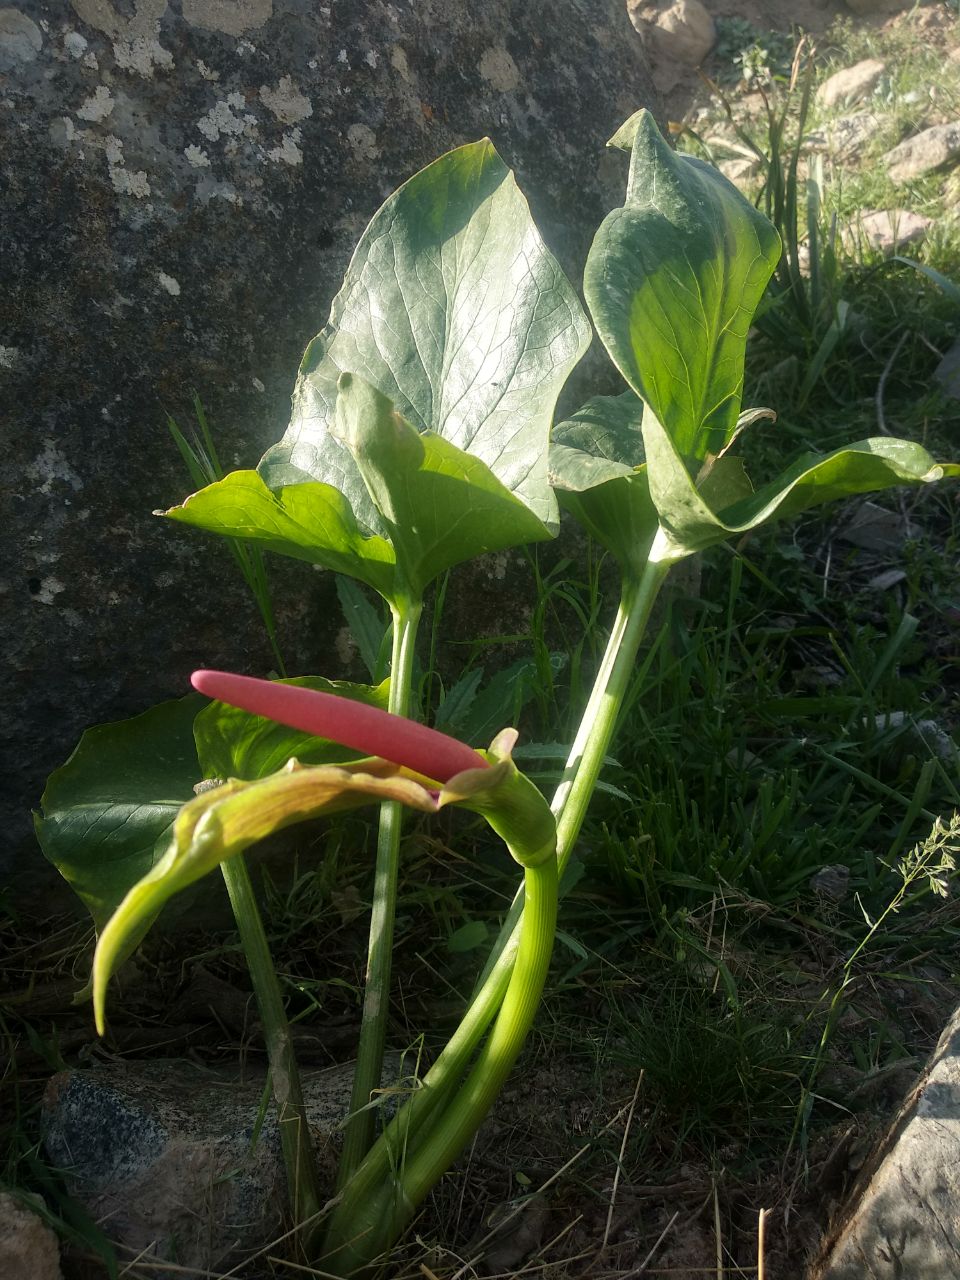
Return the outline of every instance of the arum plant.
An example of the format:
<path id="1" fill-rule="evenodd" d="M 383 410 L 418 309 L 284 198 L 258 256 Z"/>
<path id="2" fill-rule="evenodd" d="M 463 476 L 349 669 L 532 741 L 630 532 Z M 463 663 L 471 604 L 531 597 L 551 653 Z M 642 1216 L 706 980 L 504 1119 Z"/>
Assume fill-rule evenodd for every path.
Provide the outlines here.
<path id="1" fill-rule="evenodd" d="M 325 327 L 304 354 L 294 393 L 292 419 L 284 438 L 265 455 L 257 472 L 237 471 L 167 513 L 171 518 L 351 575 L 380 593 L 394 616 L 389 709 L 403 716 L 409 709 L 414 649 L 425 589 L 443 570 L 485 552 L 551 537 L 557 530 L 557 505 L 547 478 L 547 440 L 557 394 L 589 343 L 589 328 L 574 293 L 541 239 L 512 175 L 486 140 L 449 153 L 410 180 L 388 199 L 363 234 Z M 346 1180 L 373 1140 L 373 1116 L 365 1104 L 379 1081 L 385 1041 L 400 832 L 400 808 L 388 802 L 381 811 L 361 1036 L 352 1111 L 341 1169 Z"/>
<path id="2" fill-rule="evenodd" d="M 333 1219 L 331 1265 L 364 1263 L 394 1238 L 437 1179 L 477 1131 L 519 1053 L 538 1005 L 552 950 L 557 908 L 556 826 L 551 811 L 535 786 L 519 772 L 510 757 L 517 731 L 506 729 L 481 753 L 441 733 L 393 714 L 330 694 L 214 671 L 199 671 L 191 679 L 198 691 L 371 756 L 339 765 L 302 766 L 293 758 L 282 771 L 251 783 L 234 779 L 204 790 L 178 812 L 166 852 L 147 875 L 129 890 L 99 937 L 93 965 L 93 998 L 98 1030 L 104 1031 L 107 982 L 133 939 L 139 939 L 169 898 L 220 865 L 225 877 L 253 979 L 270 1058 L 291 1195 L 299 1224 L 310 1227 L 320 1207 L 316 1168 L 288 1026 L 261 922 L 242 859 L 243 851 L 257 841 L 296 822 L 383 799 L 431 814 L 452 803 L 481 814 L 523 869 L 527 904 L 514 968 L 495 1027 L 455 1102 L 431 1129 L 412 1132 L 404 1112 L 380 1145 L 392 1154 L 398 1128 L 403 1130 L 403 1164 L 385 1166 L 376 1197 L 358 1196 L 348 1180 L 347 1210 Z M 341 1221 L 349 1230 L 342 1245 L 337 1234 Z"/>
<path id="3" fill-rule="evenodd" d="M 361 239 L 324 329 L 307 349 L 297 377 L 290 426 L 255 470 L 232 472 L 165 513 L 170 519 L 351 576 L 383 596 L 394 618 L 390 681 L 374 690 L 310 678 L 270 684 L 214 673 L 199 674 L 196 687 L 218 700 L 202 709 L 196 694 L 121 725 L 88 731 L 73 758 L 49 780 L 37 826 L 42 845 L 88 904 L 100 931 L 94 976 L 95 1007 L 102 1026 L 105 981 L 170 896 L 219 865 L 227 880 L 261 1007 L 287 1132 L 285 1148 L 295 1213 L 302 1226 L 320 1201 L 278 989 L 241 856 L 252 841 L 304 818 L 364 803 L 381 802 L 363 1024 L 335 1207 L 313 1255 L 327 1275 L 361 1270 L 398 1236 L 430 1188 L 475 1132 L 520 1049 L 543 985 L 554 927 L 558 878 L 567 869 L 615 730 L 657 594 L 674 564 L 702 549 L 832 499 L 960 473 L 911 442 L 882 437 L 791 462 L 776 480 L 754 487 L 736 450 L 742 431 L 774 413 L 742 406 L 747 332 L 781 252 L 776 230 L 715 169 L 667 147 L 648 112 L 639 112 L 610 141 L 630 158 L 625 200 L 598 229 L 584 269 L 584 295 L 595 329 L 623 382 L 620 394 L 593 397 L 550 431 L 559 390 L 589 342 L 589 325 L 576 296 L 541 240 L 511 175 L 488 141 L 464 146 L 437 161 L 390 196 Z M 483 552 L 553 537 L 560 504 L 617 560 L 623 577 L 619 608 L 557 790 L 549 805 L 511 762 L 512 729 L 481 752 L 416 725 L 410 703 L 416 631 L 426 588 L 438 574 Z M 480 812 L 523 868 L 523 885 L 461 1022 L 407 1101 L 377 1136 L 369 1100 L 378 1084 L 387 1012 L 401 807 L 432 814 L 449 803 Z M 191 797 L 197 776 L 223 784 Z"/>

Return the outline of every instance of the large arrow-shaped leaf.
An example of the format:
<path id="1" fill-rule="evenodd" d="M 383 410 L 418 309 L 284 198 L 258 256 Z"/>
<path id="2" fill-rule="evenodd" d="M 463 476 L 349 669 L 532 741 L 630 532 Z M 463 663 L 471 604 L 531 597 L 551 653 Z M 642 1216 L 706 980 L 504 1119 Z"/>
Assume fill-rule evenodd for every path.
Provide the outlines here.
<path id="1" fill-rule="evenodd" d="M 643 429 L 651 497 L 659 513 L 662 532 L 658 537 L 655 556 L 662 561 L 676 560 L 729 537 L 830 501 L 905 484 L 925 483 L 960 474 L 960 464 L 940 464 L 920 445 L 891 437 L 867 438 L 822 456 L 808 454 L 795 461 L 779 478 L 744 497 L 744 474 L 736 458 L 719 458 L 720 470 L 697 490 L 669 433 L 649 410 L 644 416 Z"/>
<path id="2" fill-rule="evenodd" d="M 593 537 L 613 553 L 625 571 L 635 576 L 642 573 L 657 525 L 657 513 L 650 498 L 641 431 L 643 405 L 636 393 L 629 391 L 617 396 L 594 397 L 569 419 L 555 427 L 549 457 L 551 479 L 561 503 Z"/>
<path id="3" fill-rule="evenodd" d="M 292 421 L 284 437 L 261 461 L 260 472 L 272 488 L 315 479 L 344 494 L 361 526 L 380 534 L 383 526 L 349 449 L 331 433 L 340 372 L 357 373 L 389 399 L 417 431 L 430 431 L 477 458 L 548 527 L 556 523 L 556 504 L 547 479 L 547 439 L 556 398 L 569 372 L 589 346 L 589 326 L 573 290 L 542 241 L 515 181 L 488 139 L 456 149 L 425 168 L 387 199 L 361 238 L 326 326 L 305 352 L 294 393 Z"/>
<path id="4" fill-rule="evenodd" d="M 132 719 L 87 729 L 69 760 L 50 775 L 34 825 L 43 854 L 54 864 L 89 909 L 98 928 L 104 925 L 131 886 L 150 870 L 165 846 L 165 839 L 181 806 L 191 799 L 200 774 L 193 734 L 194 719 L 205 701 L 194 695 L 161 704 Z"/>
<path id="5" fill-rule="evenodd" d="M 722 175 L 702 161 L 675 153 L 660 136 L 650 112 L 640 111 L 625 124 L 609 144 L 631 152 L 625 205 L 607 216 L 596 235 L 585 268 L 584 293 L 600 337 L 628 384 L 651 406 L 685 458 L 698 460 L 719 453 L 735 429 L 742 395 L 744 354 L 748 327 L 781 251 L 777 231 Z"/>
<path id="6" fill-rule="evenodd" d="M 34 823 L 41 848 L 89 909 L 97 927 L 101 929 L 126 894 L 150 870 L 165 851 L 171 828 L 182 806 L 194 799 L 194 787 L 202 778 L 260 778 L 278 770 L 294 755 L 309 765 L 348 760 L 355 754 L 338 745 L 192 694 L 185 698 L 163 703 L 138 716 L 86 730 L 70 759 L 50 776 Z M 373 688 L 306 676 L 286 683 L 322 690 L 386 708 L 386 684 Z"/>
<path id="7" fill-rule="evenodd" d="M 395 555 L 385 538 L 362 532 L 345 497 L 329 484 L 312 482 L 292 485 L 273 492 L 256 471 L 242 470 L 231 473 L 187 498 L 183 504 L 161 513 L 174 520 L 223 535 L 255 541 L 266 549 L 344 573 L 367 583 L 388 599 L 395 589 Z"/>
<path id="8" fill-rule="evenodd" d="M 341 374 L 333 433 L 349 447 L 397 558 L 398 580 L 417 598 L 439 572 L 479 554 L 549 537 L 551 532 L 525 504 L 512 494 L 481 460 L 432 432 L 419 433 L 396 410 L 388 399 L 355 374 Z"/>

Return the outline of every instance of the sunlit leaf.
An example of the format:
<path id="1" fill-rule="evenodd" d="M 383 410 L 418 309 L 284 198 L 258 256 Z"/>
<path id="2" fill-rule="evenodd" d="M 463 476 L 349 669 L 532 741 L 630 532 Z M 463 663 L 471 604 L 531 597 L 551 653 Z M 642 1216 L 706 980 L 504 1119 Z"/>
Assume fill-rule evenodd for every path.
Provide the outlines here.
<path id="1" fill-rule="evenodd" d="M 656 555 L 663 560 L 678 559 L 724 539 L 824 503 L 900 485 L 932 482 L 950 475 L 960 475 L 960 464 L 940 464 L 920 445 L 890 437 L 868 438 L 822 456 L 805 454 L 776 479 L 748 496 L 736 496 L 746 478 L 729 468 L 725 477 L 731 482 L 715 489 L 714 497 L 736 499 L 715 512 L 707 502 L 710 486 L 698 491 L 671 438 L 652 412 L 646 413 L 643 426 L 651 496 L 659 512 L 662 533 Z"/>
<path id="2" fill-rule="evenodd" d="M 316 816 L 340 811 L 379 800 L 394 800 L 429 812 L 436 810 L 437 802 L 431 792 L 384 761 L 369 760 L 350 767 L 299 767 L 294 761 L 280 773 L 257 781 L 232 780 L 201 793 L 179 810 L 162 857 L 127 892 L 100 935 L 94 961 L 93 984 L 98 1026 L 102 1029 L 107 982 L 117 966 L 142 937 L 166 902 L 173 896 L 258 841 L 293 824 Z"/>
<path id="3" fill-rule="evenodd" d="M 556 505 L 547 481 L 546 448 L 556 398 L 570 370 L 589 345 L 589 326 L 573 290 L 542 241 L 514 179 L 488 140 L 453 150 L 416 175 L 389 197 L 362 235 L 324 331 L 308 346 L 299 371 L 291 423 L 282 441 L 265 455 L 260 470 L 270 487 L 311 480 L 327 483 L 344 495 L 361 524 L 372 533 L 385 530 L 349 449 L 332 434 L 339 373 L 354 372 L 387 397 L 418 432 L 430 431 L 478 459 L 547 526 L 556 525 Z"/>
<path id="4" fill-rule="evenodd" d="M 672 437 L 682 457 L 696 459 L 719 453 L 736 426 L 742 392 L 744 354 L 748 327 L 781 251 L 779 238 L 771 224 L 714 168 L 695 158 L 675 153 L 662 138 L 649 111 L 640 111 L 621 128 L 609 144 L 631 152 L 625 205 L 607 216 L 596 235 L 585 268 L 584 293 L 600 337 L 625 380 L 655 412 Z"/>
<path id="5" fill-rule="evenodd" d="M 445 569 L 479 554 L 550 537 L 552 533 L 533 512 L 498 480 L 485 463 L 432 432 L 418 433 L 379 392 L 357 376 L 344 373 L 340 378 L 333 434 L 349 447 L 397 558 L 398 582 L 419 598 L 426 586 Z"/>
<path id="6" fill-rule="evenodd" d="M 362 532 L 345 497 L 329 484 L 315 483 L 296 484 L 273 492 L 256 471 L 240 469 L 188 497 L 182 504 L 160 514 L 179 522 L 227 536 L 254 541 L 265 549 L 356 577 L 389 598 L 393 590 L 395 569 L 393 548 L 383 538 Z"/>

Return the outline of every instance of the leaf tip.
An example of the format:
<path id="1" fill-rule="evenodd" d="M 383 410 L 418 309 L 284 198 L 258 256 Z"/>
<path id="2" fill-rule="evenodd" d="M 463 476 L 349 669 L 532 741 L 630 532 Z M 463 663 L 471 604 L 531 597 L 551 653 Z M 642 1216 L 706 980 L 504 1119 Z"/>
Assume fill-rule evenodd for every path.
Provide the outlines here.
<path id="1" fill-rule="evenodd" d="M 651 112 L 646 108 L 641 108 L 627 119 L 607 142 L 605 146 L 628 152 L 632 151 L 638 133 L 643 129 L 648 129 L 652 125 L 656 129 Z"/>

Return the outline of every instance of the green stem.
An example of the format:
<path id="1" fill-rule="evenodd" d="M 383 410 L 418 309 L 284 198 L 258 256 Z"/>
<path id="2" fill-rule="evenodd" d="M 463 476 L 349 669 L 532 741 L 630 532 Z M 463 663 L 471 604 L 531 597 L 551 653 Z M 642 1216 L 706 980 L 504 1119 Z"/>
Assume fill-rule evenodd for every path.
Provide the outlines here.
<path id="1" fill-rule="evenodd" d="M 282 1151 L 287 1176 L 291 1207 L 297 1226 L 305 1226 L 317 1217 L 322 1203 L 316 1160 L 304 1107 L 301 1085 L 281 992 L 244 856 L 240 854 L 220 864 L 253 984 L 267 1048 L 272 1092 L 277 1108 Z"/>
<path id="2" fill-rule="evenodd" d="M 409 1105 L 390 1125 L 347 1190 L 328 1227 L 327 1252 L 318 1260 L 325 1272 L 348 1276 L 374 1259 L 398 1237 L 425 1196 L 471 1140 L 488 1113 L 521 1050 L 536 1013 L 548 971 L 556 926 L 558 877 L 556 859 L 552 856 L 525 871 L 526 902 L 514 964 L 494 1027 L 453 1104 L 443 1110 L 424 1142 L 412 1124 Z M 384 1169 L 380 1148 L 388 1159 Z"/>
<path id="3" fill-rule="evenodd" d="M 569 863 L 615 731 L 622 704 L 635 669 L 636 658 L 656 597 L 669 571 L 670 563 L 648 562 L 640 578 L 624 578 L 618 610 L 600 666 L 562 775 L 550 805 L 557 820 L 559 872 L 561 879 Z M 488 1009 L 494 992 L 487 980 L 497 971 L 511 966 L 518 922 L 522 914 L 524 889 L 520 888 L 485 966 L 470 1012 L 478 1002 Z"/>
<path id="4" fill-rule="evenodd" d="M 338 1171 L 338 1188 L 344 1188 L 373 1144 L 376 1116 L 369 1104 L 375 1090 L 380 1087 L 388 1018 L 394 923 L 396 909 L 402 806 L 395 801 L 381 805 L 362 1017 L 349 1117 L 345 1125 L 344 1143 Z M 388 710 L 400 716 L 408 713 L 416 634 L 422 607 L 420 600 L 393 604 L 393 640 Z"/>
<path id="5" fill-rule="evenodd" d="M 421 1082 L 421 1086 L 390 1123 L 349 1183 L 334 1221 L 339 1223 L 339 1247 L 345 1238 L 344 1228 L 367 1206 L 377 1205 L 385 1216 L 384 1189 L 392 1187 L 397 1155 L 417 1143 L 422 1152 L 432 1152 L 440 1127 L 446 1128 L 448 1117 L 458 1115 L 460 1098 L 452 1107 L 446 1103 L 462 1079 L 471 1056 L 497 1012 L 504 1005 L 513 977 L 523 929 L 523 907 L 527 890 L 526 882 L 508 915 L 474 997 L 459 1026 Z M 553 799 L 551 810 L 558 816 L 558 870 L 561 876 L 572 854 L 635 667 L 636 657 L 654 602 L 670 565 L 649 563 L 640 579 L 625 580 L 616 620 L 562 778 Z M 327 1240 L 332 1244 L 336 1238 L 333 1222 Z M 438 1177 L 443 1169 L 434 1161 Z M 472 1072 L 465 1088 L 476 1078 Z"/>

